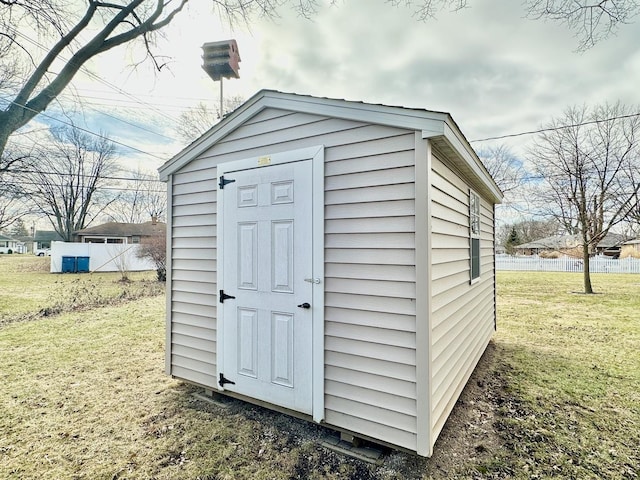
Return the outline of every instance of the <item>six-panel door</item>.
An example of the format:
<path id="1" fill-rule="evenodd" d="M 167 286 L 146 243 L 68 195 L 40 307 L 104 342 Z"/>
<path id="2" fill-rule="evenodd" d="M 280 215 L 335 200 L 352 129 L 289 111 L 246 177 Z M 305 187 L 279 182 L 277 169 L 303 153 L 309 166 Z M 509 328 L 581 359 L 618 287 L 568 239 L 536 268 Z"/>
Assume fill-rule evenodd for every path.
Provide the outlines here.
<path id="1" fill-rule="evenodd" d="M 310 160 L 263 167 L 225 174 L 225 179 L 233 181 L 224 186 L 223 221 L 222 231 L 224 246 L 223 284 L 225 294 L 236 298 L 223 301 L 223 358 L 224 378 L 235 383 L 224 384 L 225 389 L 304 413 L 312 413 L 312 284 L 310 280 L 312 273 L 312 162 Z"/>

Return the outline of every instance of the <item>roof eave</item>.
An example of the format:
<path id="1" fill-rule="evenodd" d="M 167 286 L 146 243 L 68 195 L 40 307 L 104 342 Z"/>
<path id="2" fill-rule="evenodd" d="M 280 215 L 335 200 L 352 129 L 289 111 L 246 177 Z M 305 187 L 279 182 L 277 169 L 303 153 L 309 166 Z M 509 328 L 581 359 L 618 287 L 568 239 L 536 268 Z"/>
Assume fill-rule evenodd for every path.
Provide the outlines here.
<path id="1" fill-rule="evenodd" d="M 441 130 L 441 124 L 450 117 L 446 113 L 423 110 L 415 110 L 402 107 L 369 104 L 358 102 L 285 93 L 269 90 L 261 90 L 228 116 L 169 160 L 159 168 L 160 180 L 167 181 L 170 175 L 201 154 L 244 122 L 264 109 L 273 108 L 295 112 L 309 113 L 331 117 L 421 131 L 436 132 Z"/>
<path id="2" fill-rule="evenodd" d="M 447 158 L 453 162 L 461 173 L 474 183 L 476 189 L 489 196 L 494 203 L 501 203 L 503 196 L 502 192 L 484 166 L 481 161 L 460 130 L 450 115 L 447 115 L 446 121 L 442 123 L 440 130 L 435 129 L 431 131 L 422 130 L 422 138 L 434 140 L 443 144 L 456 154 Z"/>
<path id="3" fill-rule="evenodd" d="M 445 143 L 454 153 L 449 159 L 472 182 L 475 189 L 488 196 L 494 203 L 500 203 L 503 195 L 456 124 L 448 113 L 335 99 L 317 97 L 279 92 L 271 90 L 261 90 L 195 141 L 189 145 L 159 168 L 159 173 L 161 181 L 167 181 L 170 175 L 203 153 L 247 120 L 268 108 L 273 108 L 295 112 L 309 113 L 324 116 L 407 129 L 422 132 L 422 138 L 429 138 Z"/>

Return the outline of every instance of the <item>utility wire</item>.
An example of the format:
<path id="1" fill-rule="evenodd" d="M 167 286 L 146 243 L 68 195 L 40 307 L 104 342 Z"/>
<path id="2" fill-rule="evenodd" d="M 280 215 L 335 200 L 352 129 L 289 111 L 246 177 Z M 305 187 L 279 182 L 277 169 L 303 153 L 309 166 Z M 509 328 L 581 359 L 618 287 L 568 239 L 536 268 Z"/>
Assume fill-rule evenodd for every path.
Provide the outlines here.
<path id="1" fill-rule="evenodd" d="M 560 126 L 543 128 L 535 130 L 503 135 L 472 140 L 468 141 L 471 143 L 503 139 L 548 132 L 588 125 L 601 123 L 615 120 L 635 117 L 640 116 L 640 112 L 626 115 L 615 116 L 604 119 L 595 120 Z"/>
<path id="2" fill-rule="evenodd" d="M 100 83 L 104 84 L 119 93 L 131 99 L 136 103 L 150 108 L 155 111 L 168 120 L 175 123 L 177 120 L 154 106 L 137 98 L 119 87 L 104 79 L 90 70 L 84 64 L 80 68 L 81 71 Z M 50 51 L 46 46 L 19 31 L 15 27 L 8 26 L 14 33 L 46 52 Z M 68 63 L 68 60 L 63 56 L 59 55 L 58 58 L 63 61 Z"/>
<path id="3" fill-rule="evenodd" d="M 616 116 L 605 119 L 595 120 L 560 126 L 543 128 L 510 134 L 506 134 L 478 139 L 468 140 L 471 143 L 483 142 L 530 135 L 594 124 L 615 120 L 640 116 L 640 112 L 631 114 Z M 111 88 L 117 92 L 131 99 L 134 103 L 146 106 L 150 108 L 172 122 L 177 122 L 177 120 L 168 115 L 152 104 L 146 102 L 134 96 L 89 70 L 85 65 L 79 67 L 84 73 L 101 83 Z M 171 140 L 176 140 L 153 131 L 106 113 L 93 109 L 96 111 L 117 120 L 148 132 Z M 10 26 L 8 27 L 17 35 L 44 50 L 48 51 L 47 47 Z M 105 138 L 101 135 L 91 131 L 84 129 L 47 115 L 40 113 L 41 115 L 75 127 L 90 134 Z M 162 160 L 165 159 L 155 155 L 116 141 L 109 139 L 115 143 Z M 191 97 L 171 97 L 181 99 L 198 99 Z M 12 102 L 17 105 L 35 112 L 36 111 L 28 108 L 28 107 Z M 64 57 L 60 56 L 61 61 L 69 62 Z"/>
<path id="4" fill-rule="evenodd" d="M 98 186 L 90 188 L 93 190 L 101 190 L 124 191 L 135 191 L 143 193 L 159 193 L 166 194 L 166 190 L 144 189 L 140 189 L 128 187 L 106 186 Z M 12 183 L 16 185 L 21 185 L 42 186 L 41 182 L 23 180 L 17 181 Z M 77 189 L 79 191 L 89 189 L 89 187 L 82 187 L 78 186 Z M 58 184 L 57 187 L 60 187 Z"/>
<path id="5" fill-rule="evenodd" d="M 209 97 L 205 98 L 199 97 L 187 97 L 181 96 L 170 95 L 163 97 L 168 99 L 185 100 L 195 101 L 194 100 L 205 102 L 209 102 L 217 104 L 218 100 L 214 98 Z M 89 92 L 105 93 L 105 91 L 98 89 L 94 89 L 90 87 L 83 87 L 78 90 L 88 91 Z M 155 98 L 158 96 L 151 94 L 137 93 L 136 96 L 143 97 L 148 97 Z"/>
<path id="6" fill-rule="evenodd" d="M 92 178 L 96 176 L 94 175 L 81 173 L 63 172 L 55 172 L 39 170 L 31 170 L 20 170 L 20 174 L 25 173 L 33 174 L 65 176 L 78 177 L 87 177 Z M 162 183 L 159 179 L 143 178 L 128 177 L 114 176 L 102 176 L 101 174 L 100 179 L 123 181 L 130 181 L 149 182 Z"/>
<path id="7" fill-rule="evenodd" d="M 45 112 L 39 112 L 25 105 L 20 104 L 14 101 L 10 101 L 3 98 L 6 101 L 19 107 L 33 112 L 42 116 L 74 128 L 84 132 L 109 141 L 113 143 L 152 157 L 160 160 L 165 161 L 167 157 L 162 157 L 121 142 L 112 139 L 103 135 L 82 127 L 75 125 L 72 123 L 44 113 Z"/>
<path id="8" fill-rule="evenodd" d="M 134 127 L 152 134 L 172 141 L 176 141 L 176 139 L 172 138 L 156 132 L 144 127 L 133 123 L 114 115 L 110 114 L 87 105 L 82 105 L 100 114 L 107 116 L 116 120 Z"/>

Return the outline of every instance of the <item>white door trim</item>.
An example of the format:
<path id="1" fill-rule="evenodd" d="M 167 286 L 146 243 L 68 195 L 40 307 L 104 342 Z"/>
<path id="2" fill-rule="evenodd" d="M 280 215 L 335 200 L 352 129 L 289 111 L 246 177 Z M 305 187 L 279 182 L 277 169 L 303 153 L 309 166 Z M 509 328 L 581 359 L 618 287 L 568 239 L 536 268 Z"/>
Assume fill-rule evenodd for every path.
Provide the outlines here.
<path id="1" fill-rule="evenodd" d="M 313 214 L 312 225 L 313 230 L 311 255 L 313 272 L 310 278 L 313 282 L 312 309 L 313 320 L 312 336 L 312 415 L 314 421 L 320 423 L 324 418 L 324 147 L 323 145 L 254 157 L 218 164 L 217 169 L 218 182 L 221 176 L 232 172 L 312 159 L 313 176 L 312 183 L 312 210 Z M 224 276 L 222 259 L 224 254 L 223 228 L 224 194 L 219 187 L 217 193 L 217 272 L 218 290 L 224 290 Z M 216 379 L 224 370 L 223 313 L 224 303 L 217 303 L 217 366 Z M 219 385 L 218 390 L 225 390 Z"/>

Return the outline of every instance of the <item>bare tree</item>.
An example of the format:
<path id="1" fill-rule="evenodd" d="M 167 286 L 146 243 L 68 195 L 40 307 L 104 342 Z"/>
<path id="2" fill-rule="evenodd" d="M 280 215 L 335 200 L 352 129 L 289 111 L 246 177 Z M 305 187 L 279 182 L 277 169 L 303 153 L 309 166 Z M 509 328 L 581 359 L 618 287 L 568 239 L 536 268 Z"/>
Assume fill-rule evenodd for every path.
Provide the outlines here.
<path id="1" fill-rule="evenodd" d="M 628 237 L 636 237 L 640 236 L 640 191 L 635 191 L 633 198 L 630 203 L 630 210 L 626 222 L 626 233 Z M 633 184 L 640 184 L 640 169 L 634 170 L 629 171 L 629 175 Z"/>
<path id="2" fill-rule="evenodd" d="M 16 220 L 8 231 L 9 235 L 14 238 L 24 237 L 28 237 L 30 233 L 22 218 L 15 219 Z"/>
<path id="3" fill-rule="evenodd" d="M 589 260 L 597 245 L 613 227 L 628 218 L 640 189 L 640 185 L 632 175 L 640 169 L 640 116 L 619 104 L 598 106 L 591 109 L 584 106 L 567 109 L 562 118 L 553 120 L 547 127 L 547 131 L 540 133 L 530 152 L 530 157 L 540 179 L 538 202 L 541 212 L 556 219 L 568 232 L 580 235 L 582 244 L 584 267 L 584 293 L 593 293 L 589 268 Z"/>
<path id="4" fill-rule="evenodd" d="M 0 230 L 6 229 L 20 222 L 22 218 L 32 212 L 32 209 L 27 202 L 22 188 L 14 183 L 14 179 L 12 175 L 5 173 L 0 175 Z"/>
<path id="5" fill-rule="evenodd" d="M 224 100 L 224 108 L 222 112 L 218 103 L 213 110 L 204 103 L 200 102 L 194 107 L 187 110 L 180 115 L 176 130 L 179 136 L 187 142 L 191 142 L 200 136 L 208 130 L 222 118 L 225 114 L 234 110 L 244 102 L 244 98 L 240 96 L 233 96 Z"/>
<path id="6" fill-rule="evenodd" d="M 0 31 L 10 50 L 3 56 L 15 64 L 17 58 L 25 58 L 24 69 L 29 64 L 27 76 L 20 84 L 12 100 L 4 110 L 0 111 L 0 153 L 4 150 L 9 136 L 45 109 L 67 86 L 80 69 L 89 59 L 114 47 L 139 39 L 143 41 L 151 57 L 152 33 L 163 28 L 182 10 L 187 0 L 176 2 L 169 0 L 132 0 L 124 2 L 106 2 L 95 0 L 87 0 L 85 10 L 79 14 L 78 3 L 61 0 L 0 0 Z M 28 42 L 33 39 L 21 32 L 37 32 L 41 41 L 46 41 L 48 50 L 42 58 L 36 58 Z M 53 67 L 61 63 L 61 67 Z"/>
<path id="7" fill-rule="evenodd" d="M 112 1 L 94 0 L 0 0 L 0 80 L 5 79 L 5 85 L 0 85 L 11 100 L 0 113 L 0 155 L 4 149 L 10 136 L 41 112 L 64 90 L 87 61 L 113 48 L 135 42 L 140 44 L 158 71 L 167 64 L 154 50 L 157 35 L 182 12 L 190 0 L 116 0 Z M 288 3 L 305 16 L 314 12 L 317 0 L 210 0 L 213 9 L 230 23 L 248 23 L 253 16 L 274 16 L 278 7 Z M 40 48 L 44 49 L 42 55 L 36 55 Z"/>
<path id="8" fill-rule="evenodd" d="M 10 136 L 41 112 L 63 91 L 86 62 L 100 54 L 119 46 L 137 42 L 144 47 L 146 55 L 159 71 L 167 64 L 154 51 L 155 36 L 174 20 L 190 0 L 84 0 L 84 8 L 80 8 L 81 1 L 55 0 L 0 0 L 0 88 L 9 102 L 0 113 L 0 156 L 4 150 Z M 637 0 L 527 0 L 527 11 L 533 17 L 554 19 L 567 24 L 581 35 L 580 48 L 587 48 L 603 38 L 615 32 L 620 24 L 629 23 L 640 9 Z M 278 7 L 289 4 L 303 16 L 307 17 L 315 14 L 319 0 L 210 0 L 213 8 L 231 24 L 238 22 L 248 23 L 253 16 L 275 16 Z M 468 0 L 389 0 L 392 5 L 405 5 L 415 9 L 416 18 L 423 20 L 428 19 L 444 8 L 459 10 L 467 7 Z M 39 47 L 43 49 L 43 55 L 37 55 Z"/>
<path id="9" fill-rule="evenodd" d="M 498 243 L 506 244 L 513 231 L 519 242 L 513 245 L 515 246 L 559 234 L 562 229 L 555 219 L 550 219 L 528 219 L 512 223 L 505 224 L 499 227 L 496 235 Z"/>
<path id="10" fill-rule="evenodd" d="M 120 194 L 105 213 L 111 221 L 126 223 L 140 223 L 151 220 L 153 218 L 160 220 L 166 215 L 166 186 L 158 179 L 158 174 L 145 171 L 140 169 L 125 174 L 126 180 Z"/>
<path id="11" fill-rule="evenodd" d="M 616 33 L 620 25 L 629 24 L 639 12 L 640 4 L 635 0 L 527 0 L 526 5 L 529 16 L 536 19 L 551 19 L 567 25 L 571 30 L 575 32 L 579 42 L 577 50 L 581 52 L 592 47 L 600 41 Z"/>
<path id="12" fill-rule="evenodd" d="M 636 0 L 524 0 L 525 12 L 530 18 L 557 21 L 564 24 L 575 33 L 578 40 L 578 51 L 587 50 L 603 39 L 615 34 L 621 25 L 630 24 L 640 12 L 640 3 Z M 423 21 L 434 17 L 445 8 L 455 12 L 466 8 L 474 1 L 464 0 L 389 0 L 394 5 L 404 5 L 414 9 L 416 18 Z"/>
<path id="13" fill-rule="evenodd" d="M 25 182 L 30 196 L 40 212 L 48 217 L 57 233 L 66 241 L 72 240 L 73 233 L 87 226 L 113 202 L 117 195 L 109 188 L 112 183 L 111 177 L 117 173 L 116 153 L 114 146 L 106 137 L 93 137 L 71 127 L 52 131 L 51 143 L 40 153 L 37 168 L 32 168 L 24 173 Z"/>
<path id="14" fill-rule="evenodd" d="M 478 151 L 478 155 L 490 174 L 504 194 L 512 193 L 519 188 L 523 183 L 527 174 L 522 161 L 516 157 L 506 145 L 500 145 L 498 146 L 485 148 Z"/>

